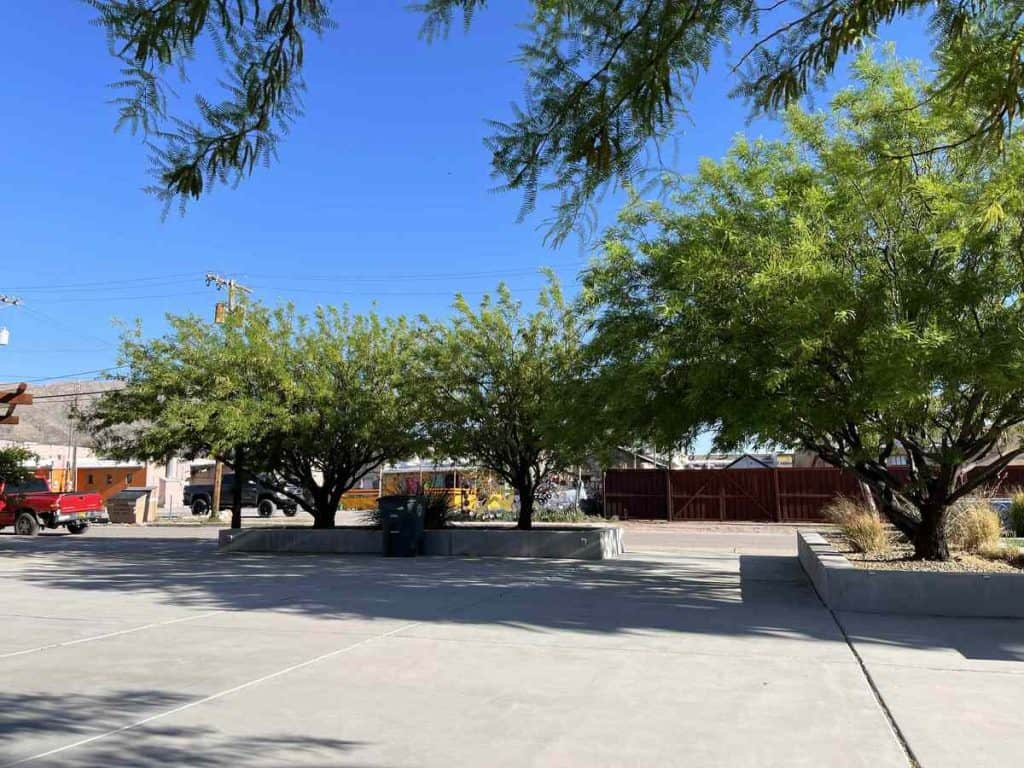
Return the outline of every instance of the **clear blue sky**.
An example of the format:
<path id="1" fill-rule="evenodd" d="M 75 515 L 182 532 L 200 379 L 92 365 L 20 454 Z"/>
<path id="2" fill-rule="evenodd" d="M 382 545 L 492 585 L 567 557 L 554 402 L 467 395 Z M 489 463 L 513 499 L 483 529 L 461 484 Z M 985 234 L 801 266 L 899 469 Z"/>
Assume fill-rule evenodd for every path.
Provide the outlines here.
<path id="1" fill-rule="evenodd" d="M 303 309 L 331 303 L 390 313 L 445 314 L 456 289 L 474 298 L 503 279 L 528 301 L 542 281 L 536 269 L 552 265 L 570 286 L 589 255 L 576 239 L 555 250 L 543 245 L 544 206 L 524 224 L 515 224 L 520 197 L 492 192 L 484 119 L 508 117 L 508 103 L 521 95 L 522 77 L 513 59 L 528 4 L 504 1 L 479 14 L 471 33 L 428 46 L 416 37 L 420 21 L 403 0 L 334 3 L 340 27 L 307 46 L 305 113 L 280 149 L 280 160 L 234 189 L 225 188 L 161 222 L 161 205 L 140 190 L 149 182 L 145 147 L 128 132 L 115 133 L 109 82 L 117 78 L 117 63 L 108 56 L 102 31 L 91 24 L 92 10 L 75 0 L 45 4 L 13 3 L 6 8 L 7 37 L 0 56 L 5 75 L 0 85 L 0 248 L 5 262 L 0 292 L 22 297 L 25 306 L 0 308 L 0 323 L 11 330 L 10 345 L 0 348 L 0 381 L 43 379 L 113 365 L 118 333 L 111 320 L 141 320 L 148 335 L 162 332 L 164 313 L 209 312 L 219 296 L 202 282 L 207 269 L 235 277 L 254 288 L 256 298 L 271 303 L 292 299 Z M 720 157 L 737 131 L 773 135 L 777 126 L 765 119 L 747 127 L 745 105 L 727 98 L 727 69 L 720 65 L 699 85 L 690 124 L 681 131 L 674 160 L 681 171 L 693 171 L 700 156 Z M 889 33 L 902 55 L 922 56 L 925 50 L 918 23 L 903 23 Z M 610 224 L 621 197 L 604 203 L 601 224 Z M 218 62 L 197 70 L 200 79 L 208 77 Z"/>

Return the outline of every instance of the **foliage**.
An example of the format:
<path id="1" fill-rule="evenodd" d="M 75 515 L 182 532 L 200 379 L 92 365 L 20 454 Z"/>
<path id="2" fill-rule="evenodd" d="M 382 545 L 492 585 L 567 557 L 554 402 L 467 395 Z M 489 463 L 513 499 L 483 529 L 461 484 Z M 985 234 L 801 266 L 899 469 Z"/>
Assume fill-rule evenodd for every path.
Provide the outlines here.
<path id="1" fill-rule="evenodd" d="M 532 516 L 532 522 L 553 523 L 582 523 L 593 522 L 593 517 L 580 510 L 572 508 L 562 509 L 550 509 L 542 506 L 535 509 Z M 473 516 L 467 515 L 460 519 L 471 520 L 482 520 L 508 522 L 518 522 L 518 515 L 513 510 L 490 510 L 480 515 Z"/>
<path id="2" fill-rule="evenodd" d="M 33 470 L 27 465 L 38 460 L 38 456 L 23 446 L 0 447 L 0 481 L 13 485 L 21 484 L 33 477 Z"/>
<path id="3" fill-rule="evenodd" d="M 1024 537 L 1024 489 L 1016 489 L 1011 493 L 1008 515 L 1010 525 L 1014 536 L 1020 537 Z"/>
<path id="4" fill-rule="evenodd" d="M 151 341 L 144 341 L 139 330 L 123 338 L 120 362 L 129 367 L 123 387 L 102 396 L 88 417 L 102 449 L 111 455 L 154 458 L 216 456 L 233 467 L 240 449 L 245 471 L 271 474 L 276 488 L 313 514 L 316 527 L 332 527 L 342 494 L 387 460 L 399 460 L 415 453 L 422 445 L 415 386 L 420 379 L 409 372 L 416 366 L 419 336 L 404 319 L 382 320 L 375 315 L 354 315 L 331 308 L 318 308 L 312 317 L 297 315 L 291 306 L 275 309 L 253 306 L 231 314 L 224 325 L 212 325 L 194 316 L 169 318 L 171 333 Z M 308 497 L 288 491 L 287 483 L 307 491 Z"/>
<path id="5" fill-rule="evenodd" d="M 764 3 L 759 0 L 535 0 L 520 58 L 527 75 L 526 95 L 509 122 L 493 122 L 493 170 L 506 188 L 524 191 L 524 214 L 533 208 L 539 188 L 561 193 L 552 234 L 561 239 L 582 217 L 598 192 L 612 182 L 627 184 L 643 169 L 648 141 L 664 142 L 687 114 L 694 88 L 723 48 L 731 54 L 737 92 L 759 113 L 792 105 L 835 71 L 844 58 L 896 18 L 926 14 L 938 75 L 921 102 L 970 116 L 964 128 L 940 142 L 1001 142 L 1024 108 L 1024 70 L 1019 52 L 1024 29 L 1024 3 L 1020 0 L 827 0 L 800 0 Z M 419 7 L 425 14 L 424 34 L 429 40 L 446 33 L 460 10 L 466 25 L 487 0 L 426 0 Z M 897 114 L 912 121 L 916 104 Z"/>
<path id="6" fill-rule="evenodd" d="M 552 232 L 559 239 L 579 223 L 598 193 L 612 182 L 627 184 L 643 171 L 648 141 L 663 142 L 687 115 L 693 89 L 722 48 L 732 51 L 737 92 L 757 111 L 769 111 L 794 103 L 834 71 L 843 59 L 893 19 L 926 13 L 938 77 L 923 101 L 969 117 L 963 131 L 948 138 L 952 142 L 1001 141 L 1024 107 L 1024 72 L 1019 53 L 1024 26 L 1024 0 L 802 0 L 762 3 L 758 0 L 534 0 L 520 59 L 527 76 L 526 96 L 509 121 L 492 121 L 493 170 L 507 188 L 524 191 L 524 214 L 533 208 L 539 188 L 561 193 Z M 150 146 L 157 183 L 151 188 L 168 203 L 198 197 L 217 183 L 237 183 L 275 155 L 278 140 L 301 110 L 302 72 L 306 43 L 334 26 L 327 0 L 85 0 L 95 9 L 112 54 L 122 63 L 117 123 L 141 132 Z M 177 106 L 167 73 L 176 70 L 184 83 L 196 56 L 212 48 L 223 63 L 222 96 L 195 95 L 194 118 Z M 446 34 L 457 15 L 466 25 L 487 0 L 424 0 L 416 6 L 424 15 L 423 37 L 430 39 Z"/>
<path id="7" fill-rule="evenodd" d="M 947 559 L 944 524 L 948 506 L 986 483 L 1024 450 L 1020 443 L 988 459 L 1005 431 L 1024 422 L 1024 301 L 1020 298 L 1024 246 L 1024 150 L 1019 134 L 1009 139 L 1004 153 L 956 147 L 924 156 L 892 160 L 893 147 L 944 145 L 961 132 L 963 119 L 926 104 L 928 92 L 910 67 L 862 55 L 855 66 L 857 85 L 837 94 L 828 115 L 788 110 L 785 141 L 738 141 L 722 162 L 704 161 L 697 176 L 678 189 L 674 207 L 636 203 L 607 238 L 604 257 L 585 279 L 585 301 L 599 313 L 589 350 L 591 403 L 604 405 L 594 415 L 612 437 L 671 446 L 713 429 L 719 450 L 774 444 L 811 450 L 830 464 L 852 470 L 876 494 L 888 519 L 913 541 L 918 557 Z M 887 466 L 896 455 L 905 458 L 910 478 L 907 483 Z"/>
<path id="8" fill-rule="evenodd" d="M 417 499 L 424 505 L 424 528 L 430 530 L 445 529 L 456 516 L 450 497 L 446 493 L 426 491 L 417 495 Z M 379 527 L 381 523 L 381 512 L 379 506 L 365 511 L 361 518 L 365 523 Z"/>
<path id="9" fill-rule="evenodd" d="M 428 529 L 441 529 L 446 527 L 453 509 L 451 500 L 446 492 L 432 492 L 428 491 L 421 495 L 425 508 L 424 527 Z"/>
<path id="10" fill-rule="evenodd" d="M 891 543 L 884 523 L 876 511 L 850 498 L 840 497 L 829 503 L 823 511 L 827 520 L 837 525 L 856 551 L 869 553 L 884 552 L 891 548 Z"/>
<path id="11" fill-rule="evenodd" d="M 1006 544 L 1000 542 L 990 543 L 982 544 L 975 553 L 986 559 L 996 561 L 1003 562 L 1013 567 L 1024 570 L 1024 551 L 1019 547 Z"/>
<path id="12" fill-rule="evenodd" d="M 985 501 L 971 499 L 954 505 L 950 512 L 947 523 L 947 533 L 951 545 L 968 552 L 979 552 L 983 547 L 997 545 L 1001 536 L 1001 522 L 998 512 Z"/>
<path id="13" fill-rule="evenodd" d="M 278 139 L 301 109 L 297 98 L 303 89 L 302 70 L 306 38 L 311 34 L 319 36 L 332 25 L 326 0 L 191 0 L 187 2 L 147 0 L 86 0 L 97 12 L 97 22 L 105 28 L 110 51 L 122 64 L 122 80 L 113 84 L 121 94 L 115 101 L 119 112 L 118 128 L 127 124 L 133 132 L 141 131 L 152 149 L 151 160 L 159 183 L 151 189 L 168 204 L 176 199 L 183 205 L 218 183 L 239 182 L 260 163 L 265 164 L 274 156 Z M 175 96 L 167 81 L 168 70 L 177 69 L 183 83 L 197 49 L 211 45 L 224 63 L 223 98 L 214 101 L 199 93 L 195 97 L 195 120 L 175 115 L 168 109 L 168 95 Z"/>
<path id="14" fill-rule="evenodd" d="M 434 325 L 429 376 L 437 404 L 437 416 L 429 426 L 434 451 L 470 460 L 495 472 L 520 493 L 519 527 L 529 528 L 536 492 L 550 473 L 568 464 L 570 447 L 567 441 L 567 391 L 577 372 L 580 347 L 580 324 L 574 309 L 566 304 L 557 281 L 552 277 L 548 286 L 539 293 L 537 310 L 527 315 L 503 283 L 494 297 L 486 296 L 475 310 L 459 295 L 455 303 L 457 315 L 450 325 Z"/>

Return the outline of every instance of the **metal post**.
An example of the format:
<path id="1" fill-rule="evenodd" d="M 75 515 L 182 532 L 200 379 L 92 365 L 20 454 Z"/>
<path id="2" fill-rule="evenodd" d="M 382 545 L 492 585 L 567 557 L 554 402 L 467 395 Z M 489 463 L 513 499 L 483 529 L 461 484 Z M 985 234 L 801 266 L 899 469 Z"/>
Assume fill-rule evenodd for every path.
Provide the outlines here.
<path id="1" fill-rule="evenodd" d="M 773 467 L 773 483 L 774 505 L 774 518 L 776 522 L 782 522 L 782 517 L 779 476 L 779 467 Z"/>

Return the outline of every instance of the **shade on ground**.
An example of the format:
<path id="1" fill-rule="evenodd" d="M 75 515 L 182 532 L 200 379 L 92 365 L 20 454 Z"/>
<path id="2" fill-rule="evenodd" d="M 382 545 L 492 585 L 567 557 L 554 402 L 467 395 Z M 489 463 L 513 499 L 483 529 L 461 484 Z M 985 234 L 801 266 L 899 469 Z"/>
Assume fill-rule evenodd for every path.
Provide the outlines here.
<path id="1" fill-rule="evenodd" d="M 325 556 L 218 556 L 207 531 L 126 533 L 111 529 L 85 537 L 0 538 L 0 764 L 60 766 L 454 766 L 904 766 L 908 763 L 838 627 L 813 592 L 785 547 L 745 545 L 738 554 L 715 538 L 634 552 L 622 560 L 591 563 L 425 558 L 410 560 Z M 897 636 L 879 650 L 922 647 Z"/>

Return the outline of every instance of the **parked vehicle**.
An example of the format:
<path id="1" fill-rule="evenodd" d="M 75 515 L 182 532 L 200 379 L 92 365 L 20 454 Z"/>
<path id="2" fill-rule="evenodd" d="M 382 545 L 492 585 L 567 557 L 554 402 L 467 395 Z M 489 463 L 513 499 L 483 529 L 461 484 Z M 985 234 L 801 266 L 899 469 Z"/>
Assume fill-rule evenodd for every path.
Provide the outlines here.
<path id="1" fill-rule="evenodd" d="M 0 527 L 13 526 L 16 534 L 27 535 L 36 535 L 42 527 L 53 529 L 64 527 L 72 534 L 83 534 L 92 522 L 105 522 L 109 520 L 102 496 L 96 493 L 56 492 L 51 490 L 47 480 L 40 478 L 34 478 L 17 485 L 0 481 Z"/>
<path id="2" fill-rule="evenodd" d="M 249 478 L 242 483 L 242 507 L 255 507 L 261 517 L 271 517 L 279 508 L 288 518 L 296 515 L 298 506 L 296 501 L 267 486 L 257 478 Z M 213 483 L 199 483 L 184 486 L 183 499 L 185 505 L 189 506 L 194 515 L 208 514 L 212 506 L 213 490 Z M 232 474 L 225 474 L 222 479 L 220 502 L 220 511 L 231 509 L 236 475 Z"/>

